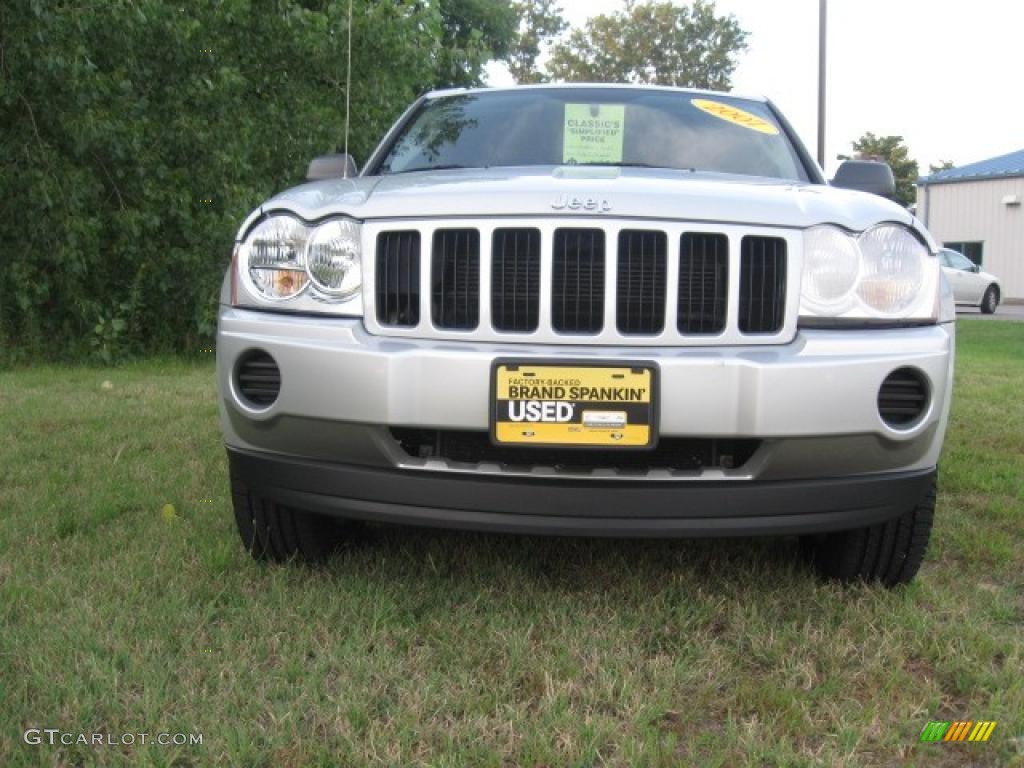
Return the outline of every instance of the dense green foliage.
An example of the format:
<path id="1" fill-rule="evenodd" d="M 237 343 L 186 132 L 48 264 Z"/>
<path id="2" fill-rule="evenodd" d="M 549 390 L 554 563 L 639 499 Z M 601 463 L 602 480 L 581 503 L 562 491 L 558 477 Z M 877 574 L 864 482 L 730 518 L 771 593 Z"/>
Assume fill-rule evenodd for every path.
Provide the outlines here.
<path id="1" fill-rule="evenodd" d="M 437 4 L 441 18 L 443 35 L 438 53 L 437 83 L 454 86 L 470 86 L 479 84 L 482 67 L 488 57 L 503 58 L 509 56 L 515 44 L 518 11 L 509 0 L 443 0 Z"/>
<path id="2" fill-rule="evenodd" d="M 573 30 L 568 39 L 553 46 L 547 72 L 555 79 L 573 82 L 633 82 L 727 90 L 736 64 L 736 55 L 745 49 L 747 34 L 732 15 L 717 16 L 714 1 L 696 0 L 690 5 L 678 5 L 674 2 L 649 0 L 645 2 L 627 2 L 624 11 L 592 17 L 583 28 Z"/>
<path id="3" fill-rule="evenodd" d="M 905 206 L 913 204 L 916 198 L 916 185 L 919 174 L 918 162 L 912 159 L 902 136 L 891 135 L 887 136 L 878 136 L 871 132 L 868 132 L 851 144 L 856 158 L 877 160 L 887 163 L 892 169 L 896 185 L 896 201 Z M 848 155 L 839 155 L 837 159 L 849 159 Z"/>
<path id="4" fill-rule="evenodd" d="M 95 3 L 6 0 L 0 6 L 0 238 L 0 360 L 91 355 L 108 362 L 134 353 L 196 350 L 208 345 L 214 329 L 217 290 L 236 229 L 247 213 L 270 194 L 300 181 L 311 157 L 339 149 L 344 142 L 348 1 L 344 0 L 111 0 Z M 537 68 L 539 52 L 565 29 L 558 0 L 353 0 L 351 151 L 361 162 L 397 114 L 419 93 L 433 86 L 478 84 L 487 60 L 502 57 L 520 82 L 547 79 L 657 82 L 725 88 L 746 36 L 731 16 L 716 16 L 713 3 L 697 0 L 690 6 L 659 2 L 627 3 L 626 12 L 596 17 L 555 47 L 546 73 Z"/>
<path id="5" fill-rule="evenodd" d="M 0 345 L 5 357 L 94 353 L 107 360 L 132 352 L 201 348 L 213 332 L 216 293 L 238 224 L 267 194 L 299 181 L 310 159 L 343 144 L 348 3 L 343 0 L 112 0 L 94 3 L 5 0 L 0 7 L 0 203 Z M 517 31 L 511 4 L 489 0 L 354 0 L 351 150 L 362 161 L 391 121 L 421 91 L 434 85 L 477 82 L 487 59 L 507 53 Z"/>
<path id="6" fill-rule="evenodd" d="M 557 0 L 514 0 L 513 6 L 519 17 L 519 32 L 508 61 L 509 72 L 518 84 L 543 82 L 550 78 L 537 65 L 542 46 L 549 43 L 566 29 L 569 24 L 561 17 L 561 9 Z"/>

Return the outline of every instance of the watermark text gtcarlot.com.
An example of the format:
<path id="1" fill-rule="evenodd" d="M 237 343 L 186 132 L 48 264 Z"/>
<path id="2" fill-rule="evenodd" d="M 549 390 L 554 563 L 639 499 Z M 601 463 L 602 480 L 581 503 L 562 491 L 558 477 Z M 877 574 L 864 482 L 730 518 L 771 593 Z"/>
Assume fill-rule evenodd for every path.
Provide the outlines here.
<path id="1" fill-rule="evenodd" d="M 146 732 L 113 734 L 109 733 L 97 733 L 71 732 L 49 728 L 25 730 L 23 737 L 26 744 L 32 745 L 71 746 L 75 745 L 88 746 L 123 746 L 155 744 L 161 746 L 194 746 L 203 744 L 203 734 L 193 733 L 171 733 L 167 732 L 153 733 Z"/>

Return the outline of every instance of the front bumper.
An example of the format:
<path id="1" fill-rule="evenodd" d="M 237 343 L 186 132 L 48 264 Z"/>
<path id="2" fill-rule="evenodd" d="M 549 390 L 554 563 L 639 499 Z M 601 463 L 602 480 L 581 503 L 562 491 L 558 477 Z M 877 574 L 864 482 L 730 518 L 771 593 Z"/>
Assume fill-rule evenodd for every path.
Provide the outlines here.
<path id="1" fill-rule="evenodd" d="M 754 483 L 930 471 L 937 465 L 949 410 L 953 359 L 953 324 L 886 330 L 845 331 L 803 330 L 787 345 L 751 347 L 681 347 L 641 348 L 483 343 L 391 338 L 368 335 L 359 320 L 285 315 L 223 306 L 220 315 L 217 358 L 222 422 L 227 447 L 251 454 L 449 477 L 492 475 L 506 479 L 536 477 L 530 469 L 492 465 L 467 468 L 436 460 L 422 461 L 405 454 L 389 431 L 389 427 L 487 431 L 491 364 L 495 358 L 609 360 L 651 360 L 660 372 L 659 433 L 662 437 L 753 438 L 762 441 L 755 455 L 741 467 L 683 475 L 652 472 L 647 480 L 677 486 L 699 482 Z M 895 430 L 881 420 L 877 407 L 878 386 L 889 373 L 904 365 L 919 369 L 927 380 L 930 396 L 927 412 L 909 429 Z M 236 392 L 233 373 L 240 358 L 253 348 L 266 351 L 279 363 L 282 380 L 280 394 L 274 405 L 262 410 L 250 408 Z M 584 481 L 599 485 L 637 481 L 635 475 L 559 473 L 558 481 Z"/>
<path id="2" fill-rule="evenodd" d="M 850 529 L 880 523 L 906 513 L 925 495 L 933 480 L 934 470 L 814 480 L 740 483 L 718 482 L 680 484 L 629 481 L 606 485 L 588 481 L 439 475 L 435 473 L 379 469 L 228 450 L 232 475 L 252 491 L 289 507 L 350 519 L 509 533 L 586 536 L 637 537 L 790 535 Z"/>

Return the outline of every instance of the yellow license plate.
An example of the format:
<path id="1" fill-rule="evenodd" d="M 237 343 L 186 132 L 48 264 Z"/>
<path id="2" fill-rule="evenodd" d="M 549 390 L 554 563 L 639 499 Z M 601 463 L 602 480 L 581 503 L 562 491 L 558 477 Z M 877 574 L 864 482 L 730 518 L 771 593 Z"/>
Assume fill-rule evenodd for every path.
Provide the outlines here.
<path id="1" fill-rule="evenodd" d="M 491 430 L 494 443 L 516 445 L 644 448 L 653 446 L 656 440 L 655 407 L 656 370 L 653 366 L 628 364 L 613 366 L 584 363 L 545 364 L 505 361 L 497 361 L 493 370 Z"/>

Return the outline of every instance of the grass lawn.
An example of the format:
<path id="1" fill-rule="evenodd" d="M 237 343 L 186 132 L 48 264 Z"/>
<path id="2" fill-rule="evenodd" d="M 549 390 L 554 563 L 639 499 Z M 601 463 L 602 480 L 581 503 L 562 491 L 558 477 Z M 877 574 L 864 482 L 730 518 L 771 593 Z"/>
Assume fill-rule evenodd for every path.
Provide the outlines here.
<path id="1" fill-rule="evenodd" d="M 937 523 L 923 571 L 911 587 L 894 591 L 820 584 L 798 560 L 793 540 L 635 541 L 540 539 L 402 529 L 376 529 L 321 568 L 259 566 L 243 551 L 234 529 L 217 418 L 212 363 L 155 361 L 118 369 L 42 367 L 0 373 L 0 765 L 306 766 L 393 765 L 467 766 L 1024 765 L 1024 325 L 963 320 L 960 325 L 955 405 L 942 466 Z M 21 738 L 27 728 L 57 728 L 70 733 L 202 733 L 202 746 L 29 746 Z M 918 744 L 927 720 L 998 720 L 989 744 Z"/>

